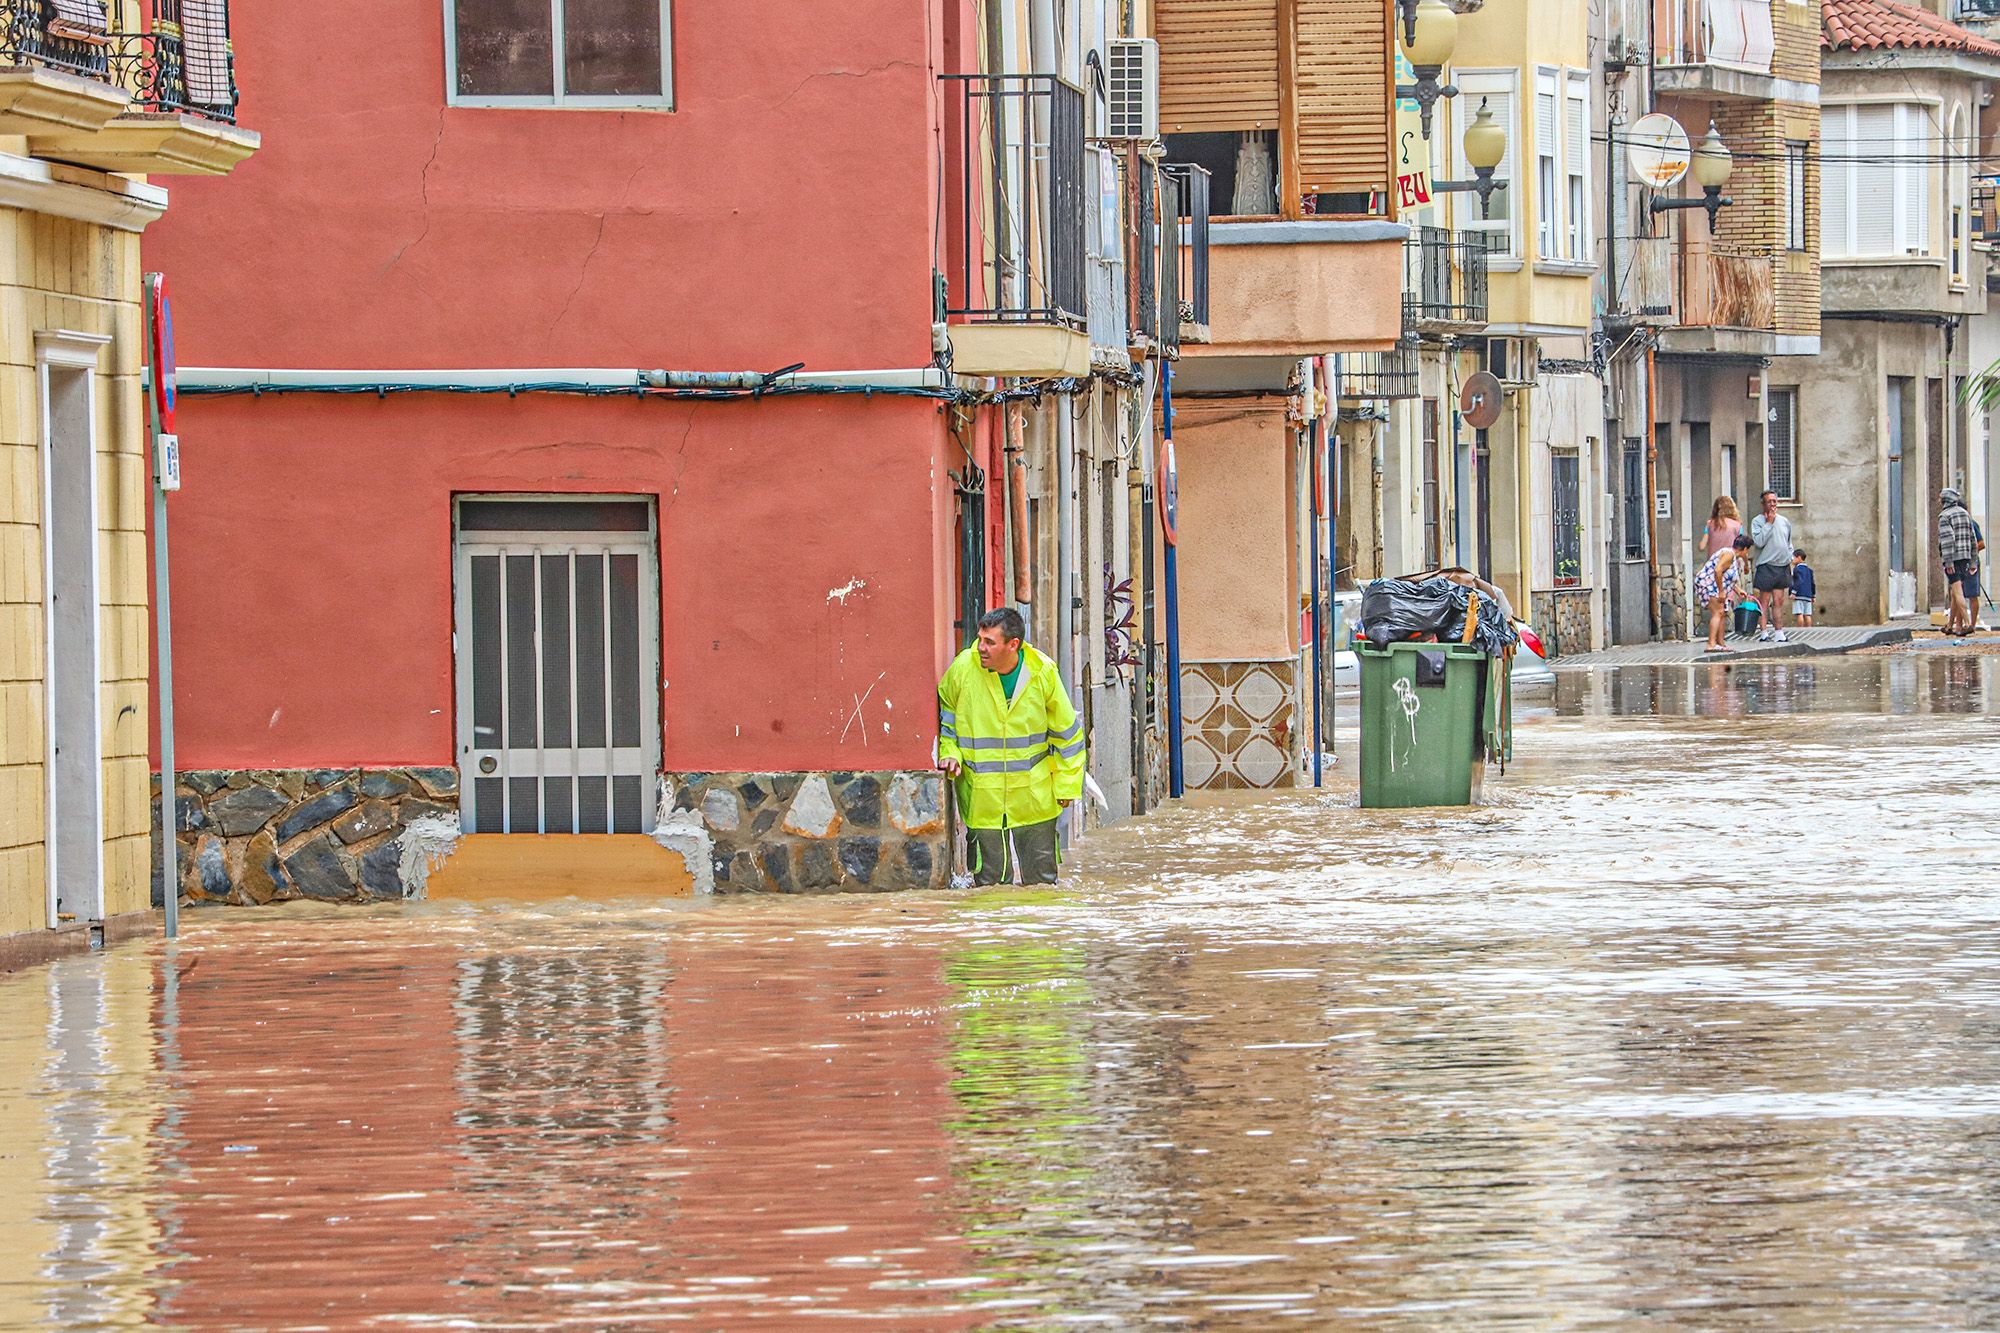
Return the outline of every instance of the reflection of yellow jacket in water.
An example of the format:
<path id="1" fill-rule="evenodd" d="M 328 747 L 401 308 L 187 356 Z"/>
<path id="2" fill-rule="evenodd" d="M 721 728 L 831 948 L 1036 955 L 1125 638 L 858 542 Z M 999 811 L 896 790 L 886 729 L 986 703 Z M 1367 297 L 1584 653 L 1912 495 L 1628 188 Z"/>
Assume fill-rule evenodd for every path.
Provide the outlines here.
<path id="1" fill-rule="evenodd" d="M 1021 648 L 1022 672 L 1012 701 L 1005 699 L 999 674 L 982 667 L 975 647 L 959 653 L 939 684 L 939 759 L 962 765 L 956 788 L 960 815 L 968 829 L 1001 828 L 1034 824 L 1057 818 L 1063 801 L 1075 801 L 1081 795 L 1086 759 L 1082 724 L 1050 658 L 1025 644 Z"/>

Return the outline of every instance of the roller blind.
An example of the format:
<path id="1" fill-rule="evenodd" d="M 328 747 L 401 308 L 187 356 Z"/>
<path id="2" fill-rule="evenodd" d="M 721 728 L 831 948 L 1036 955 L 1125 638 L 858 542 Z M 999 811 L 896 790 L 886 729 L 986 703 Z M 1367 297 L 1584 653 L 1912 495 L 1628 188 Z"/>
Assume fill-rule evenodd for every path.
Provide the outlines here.
<path id="1" fill-rule="evenodd" d="M 1849 167 L 1854 197 L 1852 254 L 1886 256 L 1898 253 L 1896 219 L 1897 215 L 1895 158 L 1901 148 L 1897 140 L 1897 107 L 1885 104 L 1853 106 L 1852 136 L 1848 152 L 1851 159 Z"/>
<path id="2" fill-rule="evenodd" d="M 1854 241 L 1851 224 L 1852 175 L 1849 162 L 1851 135 L 1851 107 L 1825 107 L 1822 120 L 1821 164 L 1822 219 L 1821 240 L 1823 254 L 1833 256 L 1852 254 Z"/>
<path id="3" fill-rule="evenodd" d="M 1385 190 L 1389 171 L 1389 53 L 1392 43 L 1387 21 L 1387 7 L 1378 0 L 1298 0 L 1297 62 L 1300 170 L 1304 194 Z"/>
<path id="4" fill-rule="evenodd" d="M 1160 49 L 1162 131 L 1169 133 L 1236 131 L 1277 128 L 1279 107 L 1278 0 L 1156 0 L 1154 28 Z"/>

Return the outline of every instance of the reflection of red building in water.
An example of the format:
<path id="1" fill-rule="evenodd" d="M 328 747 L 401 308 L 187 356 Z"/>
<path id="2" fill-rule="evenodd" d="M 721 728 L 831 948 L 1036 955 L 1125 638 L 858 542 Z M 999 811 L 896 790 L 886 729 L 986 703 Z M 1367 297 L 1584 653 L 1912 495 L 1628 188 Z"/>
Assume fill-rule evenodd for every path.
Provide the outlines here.
<path id="1" fill-rule="evenodd" d="M 350 954 L 252 946 L 205 952 L 179 985 L 179 1097 L 162 1225 L 172 1265 L 160 1317 L 181 1326 L 355 1325 L 392 1316 L 618 1324 L 671 1312 L 715 1320 L 840 1310 L 881 1326 L 970 1327 L 951 1285 L 970 1265 L 946 1201 L 952 1180 L 947 1032 L 929 1013 L 944 1000 L 934 957 L 883 949 L 793 950 L 664 937 L 653 948 L 556 947 L 478 954 L 428 947 Z"/>

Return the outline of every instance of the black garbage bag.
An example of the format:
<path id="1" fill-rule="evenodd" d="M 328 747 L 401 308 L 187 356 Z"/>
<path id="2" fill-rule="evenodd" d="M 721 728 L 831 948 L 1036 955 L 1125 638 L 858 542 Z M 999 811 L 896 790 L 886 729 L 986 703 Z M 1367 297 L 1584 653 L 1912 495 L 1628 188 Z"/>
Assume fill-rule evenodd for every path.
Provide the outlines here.
<path id="1" fill-rule="evenodd" d="M 1365 586 L 1360 615 L 1363 634 L 1376 649 L 1414 636 L 1433 635 L 1447 643 L 1465 641 L 1465 624 L 1474 594 L 1473 589 L 1440 577 L 1419 580 L 1377 579 Z M 1498 655 L 1519 640 L 1501 605 L 1491 597 L 1481 597 L 1470 645 L 1489 655 Z"/>

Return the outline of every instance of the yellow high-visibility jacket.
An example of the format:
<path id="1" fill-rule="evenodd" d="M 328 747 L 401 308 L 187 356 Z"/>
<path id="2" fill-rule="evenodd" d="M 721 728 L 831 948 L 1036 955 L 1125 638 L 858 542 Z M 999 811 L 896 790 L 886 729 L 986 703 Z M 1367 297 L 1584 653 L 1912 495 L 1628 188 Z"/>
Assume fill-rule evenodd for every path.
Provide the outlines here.
<path id="1" fill-rule="evenodd" d="M 1024 644 L 1021 649 L 1023 673 L 1011 702 L 1005 698 L 999 674 L 982 667 L 975 647 L 958 654 L 939 684 L 939 759 L 958 761 L 962 769 L 955 783 L 960 817 L 968 828 L 980 829 L 1015 827 L 1055 819 L 1063 801 L 1075 801 L 1081 794 L 1087 756 L 1082 725 L 1051 658 Z"/>

